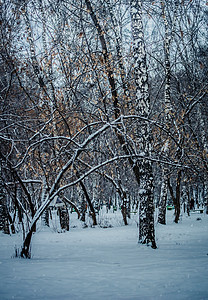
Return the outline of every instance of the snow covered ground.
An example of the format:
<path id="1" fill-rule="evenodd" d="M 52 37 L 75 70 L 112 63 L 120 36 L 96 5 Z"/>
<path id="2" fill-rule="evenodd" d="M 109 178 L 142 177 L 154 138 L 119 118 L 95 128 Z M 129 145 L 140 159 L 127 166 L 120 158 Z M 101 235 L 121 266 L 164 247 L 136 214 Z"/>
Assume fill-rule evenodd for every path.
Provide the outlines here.
<path id="1" fill-rule="evenodd" d="M 44 299 L 52 300 L 59 299 L 73 300 L 78 299 L 95 300 L 116 300 L 121 299 L 130 300 L 161 299 L 166 300 L 191 299 L 208 299 L 208 216 L 204 214 L 193 214 L 189 217 L 184 215 L 179 224 L 173 224 L 173 211 L 168 211 L 168 225 L 156 225 L 156 234 L 158 249 L 154 250 L 150 247 L 137 244 L 137 236 L 136 215 L 132 220 L 130 226 L 115 226 L 122 223 L 120 215 L 116 214 L 107 214 L 112 217 L 108 222 L 114 221 L 114 228 L 87 228 L 83 229 L 78 226 L 65 233 L 58 233 L 51 229 L 42 228 L 33 236 L 32 247 L 32 259 L 28 260 L 12 257 L 16 245 L 21 246 L 21 235 L 9 236 L 0 233 L 0 299 L 35 299 L 39 300 Z M 71 227 L 78 225 L 75 213 L 71 218 Z"/>

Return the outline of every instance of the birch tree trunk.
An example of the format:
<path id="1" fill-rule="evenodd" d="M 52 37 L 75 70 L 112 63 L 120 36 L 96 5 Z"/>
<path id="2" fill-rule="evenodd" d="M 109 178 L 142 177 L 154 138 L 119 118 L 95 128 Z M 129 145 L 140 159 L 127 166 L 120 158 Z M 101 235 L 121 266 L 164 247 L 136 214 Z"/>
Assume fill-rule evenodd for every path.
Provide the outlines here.
<path id="1" fill-rule="evenodd" d="M 133 41 L 133 49 L 134 67 L 136 91 L 136 102 L 137 112 L 143 117 L 148 117 L 150 110 L 150 104 L 149 89 L 145 47 L 142 18 L 142 1 L 135 0 L 131 0 L 130 4 L 131 10 L 131 18 Z M 139 218 L 139 242 L 143 244 L 151 244 L 152 248 L 156 248 L 154 225 L 154 215 L 153 192 L 153 179 L 152 164 L 150 160 L 146 159 L 142 159 L 139 163 L 140 182 L 140 188 L 139 193 L 140 197 Z M 148 158 L 151 154 L 151 132 L 149 123 L 143 121 L 138 125 L 137 140 L 140 154 Z"/>
<path id="2" fill-rule="evenodd" d="M 166 225 L 166 206 L 167 202 L 168 186 L 168 181 L 167 170 L 164 165 L 163 167 L 162 165 L 162 181 L 160 195 L 159 207 L 158 216 L 158 223 L 165 225 Z"/>
<path id="3" fill-rule="evenodd" d="M 161 1 L 161 6 L 165 29 L 164 47 L 165 61 L 165 86 L 164 95 L 165 105 L 164 109 L 165 111 L 165 121 L 168 127 L 170 125 L 171 115 L 172 109 L 170 93 L 170 81 L 171 77 L 170 68 L 170 44 L 171 38 L 168 27 L 168 22 L 166 16 L 165 9 L 165 5 L 163 1 Z M 165 225 L 166 223 L 166 205 L 167 201 L 168 185 L 168 169 L 165 165 L 161 164 L 162 170 L 162 179 L 161 190 L 159 206 L 158 219 L 158 223 Z M 169 140 L 167 140 L 163 148 L 163 153 L 167 155 L 168 154 L 169 144 Z"/>
<path id="4" fill-rule="evenodd" d="M 6 196 L 4 192 L 3 186 L 2 175 L 2 170 L 1 166 L 2 162 L 0 159 L 0 231 L 2 231 L 6 234 L 8 234 L 10 233 L 9 229 L 8 214 L 6 203 Z"/>
<path id="5" fill-rule="evenodd" d="M 202 109 L 200 105 L 198 107 L 198 112 L 200 123 L 200 127 L 201 139 L 203 147 L 203 154 L 206 165 L 206 167 L 208 166 L 207 162 L 208 154 L 208 144 L 206 131 L 205 127 L 206 129 L 205 123 L 203 118 Z M 204 203 L 206 207 L 206 214 L 208 214 L 208 177 L 207 168 L 205 169 L 204 180 Z"/>

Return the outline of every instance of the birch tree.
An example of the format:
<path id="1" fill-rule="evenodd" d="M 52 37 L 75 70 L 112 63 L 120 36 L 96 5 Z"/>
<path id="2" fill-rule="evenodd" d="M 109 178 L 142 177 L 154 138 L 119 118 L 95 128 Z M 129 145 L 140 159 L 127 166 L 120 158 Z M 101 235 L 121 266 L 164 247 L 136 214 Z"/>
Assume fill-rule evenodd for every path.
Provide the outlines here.
<path id="1" fill-rule="evenodd" d="M 131 10 L 132 33 L 133 37 L 133 50 L 134 68 L 136 91 L 135 99 L 136 103 L 136 108 L 139 115 L 147 118 L 150 113 L 150 105 L 149 88 L 145 48 L 143 28 L 142 17 L 142 1 L 135 0 L 130 2 Z M 154 225 L 154 214 L 153 191 L 153 178 L 152 163 L 148 160 L 142 159 L 144 160 L 139 161 L 140 187 L 139 196 L 140 194 L 139 221 L 139 242 L 146 244 L 151 244 L 152 248 L 156 248 Z M 151 130 L 148 122 L 139 122 L 137 130 L 137 138 L 138 150 L 140 154 L 146 157 L 151 157 Z"/>
<path id="2" fill-rule="evenodd" d="M 165 29 L 164 38 L 164 67 L 165 71 L 164 94 L 164 120 L 167 127 L 170 131 L 171 126 L 173 123 L 171 122 L 173 113 L 173 109 L 171 101 L 171 88 L 170 84 L 171 80 L 171 72 L 170 49 L 172 37 L 172 31 L 174 31 L 174 27 L 175 19 L 173 22 L 171 30 L 169 28 L 168 19 L 166 9 L 167 4 L 161 1 L 161 6 L 162 16 L 164 24 L 164 31 Z M 158 218 L 158 223 L 162 224 L 166 224 L 166 207 L 168 191 L 168 182 L 169 170 L 166 165 L 161 165 L 162 171 L 162 177 L 161 190 L 159 207 Z M 166 139 L 162 148 L 163 155 L 167 156 L 169 152 L 170 143 L 169 139 Z M 176 11 L 173 18 L 174 20 L 176 17 Z"/>

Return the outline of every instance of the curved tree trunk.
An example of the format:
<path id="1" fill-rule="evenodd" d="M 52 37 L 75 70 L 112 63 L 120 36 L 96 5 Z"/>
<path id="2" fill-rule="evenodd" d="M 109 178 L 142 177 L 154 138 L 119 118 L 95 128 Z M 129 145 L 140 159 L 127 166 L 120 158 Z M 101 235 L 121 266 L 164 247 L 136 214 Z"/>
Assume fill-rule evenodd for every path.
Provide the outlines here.
<path id="1" fill-rule="evenodd" d="M 80 180 L 80 184 L 82 188 L 88 204 L 90 209 L 91 214 L 93 222 L 93 225 L 96 226 L 97 224 L 97 222 L 95 210 L 90 199 L 89 195 L 85 186 L 83 182 L 81 181 Z"/>
<path id="2" fill-rule="evenodd" d="M 35 232 L 36 225 L 36 221 L 35 224 L 34 222 L 31 228 L 27 234 L 27 235 L 24 241 L 22 249 L 20 255 L 23 258 L 31 258 L 30 245 L 33 232 Z"/>
<path id="3" fill-rule="evenodd" d="M 80 212 L 76 205 L 74 204 L 76 203 L 74 203 L 64 196 L 63 199 L 63 201 L 68 203 L 68 204 L 72 206 L 72 207 L 76 212 L 78 216 L 78 220 L 80 217 Z"/>

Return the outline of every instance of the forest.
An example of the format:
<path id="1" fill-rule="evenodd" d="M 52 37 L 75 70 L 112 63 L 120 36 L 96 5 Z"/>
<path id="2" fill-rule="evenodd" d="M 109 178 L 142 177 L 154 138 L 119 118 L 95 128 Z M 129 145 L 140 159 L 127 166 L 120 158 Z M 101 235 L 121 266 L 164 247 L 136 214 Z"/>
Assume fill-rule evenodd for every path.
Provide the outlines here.
<path id="1" fill-rule="evenodd" d="M 31 238 L 36 235 L 37 226 L 50 226 L 53 210 L 57 211 L 62 232 L 70 231 L 70 216 L 73 212 L 84 226 L 99 226 L 98 215 L 103 208 L 121 213 L 123 225 L 128 225 L 133 212 L 138 212 L 138 243 L 156 248 L 155 224 L 166 224 L 168 208 L 174 210 L 174 222 L 179 224 L 182 210 L 189 216 L 194 207 L 208 215 L 208 94 L 208 2 L 201 0 L 169 0 L 165 1 L 133 0 L 0 0 L 0 43 L 0 231 L 6 234 L 14 235 L 21 232 L 23 240 L 15 256 L 31 258 Z"/>

